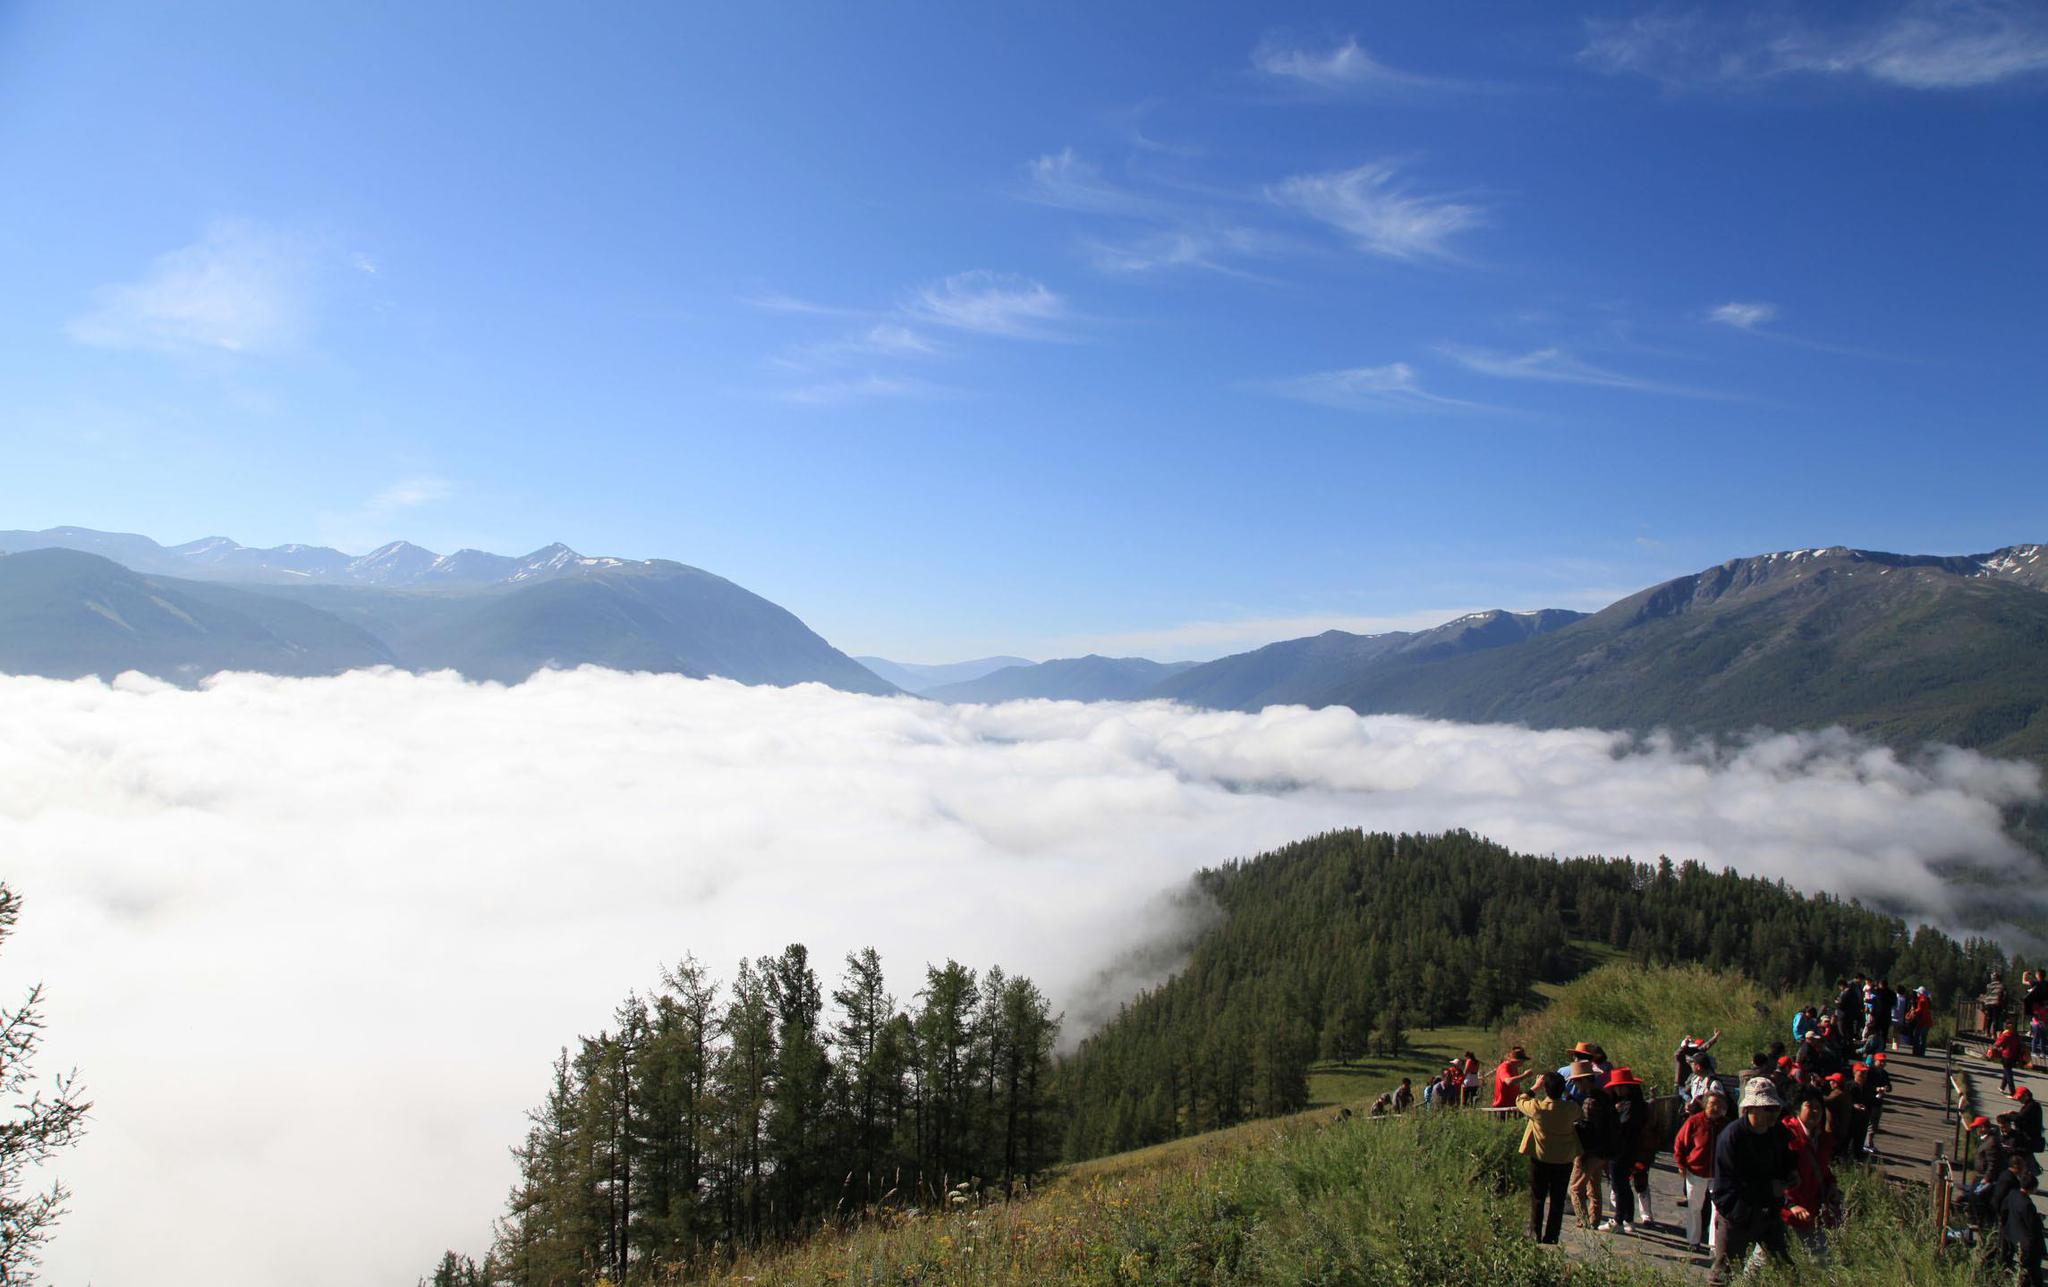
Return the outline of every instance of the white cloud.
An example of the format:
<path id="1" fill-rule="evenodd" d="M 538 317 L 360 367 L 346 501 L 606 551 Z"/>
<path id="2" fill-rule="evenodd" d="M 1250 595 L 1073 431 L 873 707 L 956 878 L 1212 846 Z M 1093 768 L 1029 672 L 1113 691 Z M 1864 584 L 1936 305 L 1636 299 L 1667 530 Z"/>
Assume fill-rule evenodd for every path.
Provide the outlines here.
<path id="1" fill-rule="evenodd" d="M 1666 9 L 1620 21 L 1589 23 L 1589 38 L 1580 58 L 1604 71 L 1644 75 L 1674 87 L 1752 84 L 1792 74 L 1853 76 L 1900 88 L 1961 91 L 2048 71 L 2048 9 L 2025 0 L 1910 0 L 1906 3 L 1863 8 L 1851 21 L 1820 27 L 1779 14 L 1738 19 L 1710 9 Z"/>
<path id="2" fill-rule="evenodd" d="M 299 238 L 244 221 L 225 221 L 214 224 L 199 241 L 159 256 L 139 279 L 96 291 L 92 309 L 70 321 L 67 332 L 79 342 L 97 347 L 182 352 L 258 353 L 290 348 L 309 329 L 316 264 L 312 250 Z"/>
<path id="3" fill-rule="evenodd" d="M 383 489 L 369 499 L 364 507 L 368 515 L 387 515 L 397 511 L 415 508 L 444 499 L 450 492 L 451 486 L 445 479 L 429 476 L 415 476 L 400 480 Z"/>
<path id="4" fill-rule="evenodd" d="M 1403 180 L 1399 167 L 1390 162 L 1376 162 L 1341 171 L 1293 176 L 1270 189 L 1272 199 L 1350 234 L 1360 249 L 1387 257 L 1406 260 L 1452 258 L 1451 238 L 1487 222 L 1485 211 L 1477 205 L 1443 196 L 1419 193 Z"/>
<path id="5" fill-rule="evenodd" d="M 1439 346 L 1439 352 L 1472 372 L 1497 378 L 1592 386 L 1684 397 L 1715 399 L 1732 395 L 1661 383 L 1590 364 L 1557 347 L 1547 347 L 1520 354 L 1510 354 L 1449 344 Z"/>
<path id="6" fill-rule="evenodd" d="M 1236 277 L 1257 279 L 1257 275 L 1237 266 L 1233 261 L 1277 252 L 1279 240 L 1258 230 L 1236 225 L 1220 224 L 1207 227 L 1189 225 L 1165 228 L 1116 242 L 1097 240 L 1084 243 L 1093 266 L 1104 272 L 1120 275 L 1152 274 L 1180 269 L 1199 269 Z"/>
<path id="7" fill-rule="evenodd" d="M 1709 320 L 1745 330 L 1753 328 L 1774 318 L 1778 310 L 1774 304 L 1760 301 L 1731 301 L 1713 308 L 1707 315 Z"/>
<path id="8" fill-rule="evenodd" d="M 9 978 L 49 985 L 49 1067 L 79 1065 L 98 1105 L 92 1132 L 63 1168 L 77 1196 L 47 1265 L 53 1281 L 224 1287 L 289 1282 L 319 1287 L 411 1280 L 449 1244 L 479 1247 L 512 1179 L 508 1155 L 558 1044 L 601 1027 L 617 998 L 690 950 L 729 978 L 733 960 L 803 940 L 829 971 L 847 950 L 874 943 L 903 995 L 925 961 L 998 962 L 1039 979 L 1062 1005 L 1147 924 L 1149 899 L 1201 867 L 1330 828 L 1473 829 L 1526 851 L 1686 857 L 1947 915 L 1946 859 L 2033 873 L 1999 828 L 2001 806 L 2039 796 L 2038 770 L 1948 751 L 1917 767 L 1841 735 L 1784 737 L 1712 752 L 1592 731 L 1534 732 L 1281 707 L 1253 716 L 1145 706 L 1030 703 L 981 708 L 596 671 L 544 674 L 514 689 L 385 672 L 309 681 L 229 676 L 200 691 L 0 677 L 0 849 L 27 911 L 3 961 Z"/>
<path id="9" fill-rule="evenodd" d="M 1428 411 L 1489 409 L 1480 404 L 1428 392 L 1423 388 L 1414 369 L 1403 361 L 1384 365 L 1328 371 L 1276 381 L 1264 386 L 1268 391 L 1300 401 L 1355 411 Z"/>
<path id="10" fill-rule="evenodd" d="M 1052 338 L 1052 327 L 1067 316 L 1063 299 L 1040 282 L 1021 276 L 980 269 L 956 274 L 917 289 L 905 307 L 906 315 L 927 323 L 974 332 L 1022 338 Z"/>
<path id="11" fill-rule="evenodd" d="M 1105 180 L 1097 166 L 1076 154 L 1070 146 L 1056 153 L 1047 153 L 1024 165 L 1025 184 L 1021 194 L 1028 200 L 1068 210 L 1122 216 L 1150 216 L 1162 213 L 1165 207 L 1157 201 L 1126 190 Z"/>
<path id="12" fill-rule="evenodd" d="M 1309 49 L 1277 36 L 1269 36 L 1252 51 L 1251 65 L 1261 73 L 1302 83 L 1323 91 L 1348 91 L 1432 86 L 1441 83 L 1427 77 L 1399 71 L 1379 61 L 1352 37 L 1325 49 Z"/>

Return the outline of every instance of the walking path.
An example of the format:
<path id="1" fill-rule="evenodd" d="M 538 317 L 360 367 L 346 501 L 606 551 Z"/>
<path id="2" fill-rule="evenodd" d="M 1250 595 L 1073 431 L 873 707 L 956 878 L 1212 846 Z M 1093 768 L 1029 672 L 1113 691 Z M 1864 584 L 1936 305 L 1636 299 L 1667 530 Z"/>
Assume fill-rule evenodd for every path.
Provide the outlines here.
<path id="1" fill-rule="evenodd" d="M 1873 1138 L 1874 1162 L 1888 1179 L 1930 1192 L 1936 1156 L 1952 1157 L 1956 1136 L 1955 1115 L 1951 1112 L 1945 1061 L 1939 1056 L 1916 1058 L 1910 1054 L 1888 1054 L 1886 1064 L 1893 1084 Z M 1628 1236 L 1579 1230 L 1569 1217 L 1563 1240 L 1575 1256 L 1588 1260 L 1609 1256 L 1703 1281 L 1711 1257 L 1688 1252 L 1682 1232 L 1685 1213 L 1679 1176 L 1668 1154 L 1660 1154 L 1649 1173 L 1656 1224 L 1640 1224 Z M 1958 1056 L 1957 1065 L 1973 1073 L 1979 1110 L 1994 1118 L 2003 1108 L 1997 1088 L 1998 1067 L 1979 1058 Z M 2048 1073 L 2029 1075 L 2037 1095 L 2048 1095 Z M 1930 1206 L 1928 1232 L 1934 1237 Z"/>

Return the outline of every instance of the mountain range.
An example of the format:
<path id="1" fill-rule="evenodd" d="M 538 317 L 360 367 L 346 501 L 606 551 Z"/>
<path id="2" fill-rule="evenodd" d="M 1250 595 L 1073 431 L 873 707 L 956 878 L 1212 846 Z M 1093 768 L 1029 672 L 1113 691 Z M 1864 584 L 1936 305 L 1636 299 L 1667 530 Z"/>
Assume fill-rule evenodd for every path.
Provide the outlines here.
<path id="1" fill-rule="evenodd" d="M 998 670 L 1013 667 L 1028 667 L 1035 664 L 1027 659 L 1013 656 L 995 656 L 954 663 L 930 664 L 899 662 L 875 656 L 858 656 L 853 658 L 874 673 L 907 692 L 921 694 L 940 686 L 971 681 Z"/>
<path id="2" fill-rule="evenodd" d="M 63 527 L 43 532 L 0 532 L 0 671 L 71 678 L 133 670 L 188 684 L 223 669 L 313 676 L 380 664 L 419 670 L 453 669 L 471 678 L 515 682 L 541 669 L 585 664 L 773 684 L 819 682 L 854 693 L 888 694 L 897 689 L 834 648 L 785 609 L 707 571 L 669 561 L 585 557 L 558 545 L 518 559 L 470 550 L 447 556 L 397 542 L 359 558 L 300 544 L 255 551 L 219 537 L 168 548 L 144 537 Z"/>
<path id="3" fill-rule="evenodd" d="M 2048 762 L 2048 546 L 2020 545 L 1965 557 L 1890 554 L 1836 546 L 1740 558 L 1645 589 L 1592 614 L 1555 610 L 1475 613 L 1430 630 L 1366 635 L 1329 631 L 1178 669 L 1119 691 L 1125 700 L 1163 699 L 1213 709 L 1255 710 L 1280 703 L 1473 721 L 1713 733 L 1842 725 L 1904 748 L 1935 740 Z M 1091 700 L 1103 695 L 1094 657 L 993 672 L 978 681 L 932 689 L 925 695 L 942 700 L 987 701 L 1022 696 Z"/>
<path id="4" fill-rule="evenodd" d="M 862 694 L 913 691 L 936 701 L 1169 700 L 1203 708 L 1249 710 L 1287 703 L 1473 721 L 1708 732 L 1843 725 L 1902 747 L 1937 741 L 2048 762 L 2048 547 L 2024 544 L 1964 557 L 1892 554 L 1834 546 L 1739 558 L 1641 590 L 1595 613 L 1481 611 L 1428 630 L 1367 635 L 1332 631 L 1198 664 L 1090 656 L 1035 663 L 1003 656 L 937 667 L 847 657 L 781 607 L 714 574 L 673 561 L 586 557 L 558 544 L 519 558 L 466 549 L 446 556 L 398 541 L 359 557 L 305 544 L 253 549 L 219 537 L 168 547 L 142 536 L 60 528 L 0 535 L 0 672 L 74 676 L 135 670 L 189 683 L 223 668 L 309 676 L 380 664 L 514 682 L 542 668 L 586 664 L 780 684 L 818 682 Z"/>

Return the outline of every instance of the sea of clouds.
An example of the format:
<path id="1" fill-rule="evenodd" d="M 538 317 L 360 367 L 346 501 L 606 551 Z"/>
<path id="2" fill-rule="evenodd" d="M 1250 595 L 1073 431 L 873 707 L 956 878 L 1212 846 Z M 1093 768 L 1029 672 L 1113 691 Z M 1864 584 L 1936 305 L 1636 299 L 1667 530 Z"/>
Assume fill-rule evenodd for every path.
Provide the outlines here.
<path id="1" fill-rule="evenodd" d="M 450 1245 L 480 1254 L 513 1174 L 508 1155 L 558 1046 L 603 1025 L 616 1001 L 689 951 L 728 979 L 735 960 L 805 941 L 830 984 L 846 951 L 875 944 L 900 995 L 915 992 L 924 963 L 952 958 L 1029 973 L 1069 1008 L 1091 1008 L 1091 982 L 1127 949 L 1171 933 L 1165 899 L 1198 868 L 1332 828 L 1474 830 L 1528 852 L 1694 858 L 1955 920 L 1945 865 L 2021 871 L 2029 861 L 2001 832 L 2001 808 L 2041 798 L 2038 770 L 1947 749 L 1903 760 L 1841 733 L 1769 737 L 1715 748 L 1587 730 L 1542 732 L 1286 707 L 1239 715 L 1152 704 L 1021 703 L 975 707 L 590 670 L 545 674 L 514 688 L 381 671 L 310 680 L 225 675 L 192 692 L 129 676 L 112 684 L 0 677 L 0 875 L 27 899 L 21 928 L 0 958 L 0 996 L 45 981 L 51 1033 L 45 1071 L 76 1063 L 97 1102 L 91 1136 L 60 1167 L 77 1196 L 47 1261 L 53 1280 L 113 1286 L 412 1283 Z"/>

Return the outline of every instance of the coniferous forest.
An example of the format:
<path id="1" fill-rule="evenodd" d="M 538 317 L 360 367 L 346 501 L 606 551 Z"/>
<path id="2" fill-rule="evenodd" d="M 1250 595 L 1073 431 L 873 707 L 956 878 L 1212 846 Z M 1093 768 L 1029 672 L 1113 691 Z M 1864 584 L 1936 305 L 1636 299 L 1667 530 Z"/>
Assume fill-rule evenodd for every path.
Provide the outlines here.
<path id="1" fill-rule="evenodd" d="M 562 1051 L 524 1141 L 515 1150 L 519 1175 L 485 1267 L 450 1254 L 432 1282 L 538 1284 L 646 1280 L 738 1247 L 794 1238 L 833 1217 L 852 1217 L 879 1205 L 919 1206 L 946 1202 L 955 1191 L 1006 1195 L 1053 1160 L 1060 1136 L 1050 1110 L 1053 1051 L 1059 1020 L 1032 981 L 992 968 L 980 973 L 951 961 L 927 969 L 913 1006 L 904 1009 L 886 989 L 880 958 L 872 948 L 850 955 L 828 1001 L 804 945 L 740 965 L 724 987 L 691 958 L 667 973 L 652 996 L 631 995 L 615 1010 L 610 1027 Z"/>
<path id="2" fill-rule="evenodd" d="M 1398 1049 L 1410 1029 L 1495 1022 L 1536 1004 L 1535 984 L 1577 974 L 1592 943 L 1621 951 L 1645 964 L 1702 964 L 1747 975 L 1769 988 L 1828 993 L 1834 977 L 1860 970 L 1931 988 L 1939 1005 L 1978 988 L 1991 968 L 2019 969 L 1988 939 L 1957 940 L 1856 904 L 1697 864 L 1530 857 L 1464 832 L 1419 836 L 1333 832 L 1199 873 L 1194 893 L 1215 908 L 1179 972 L 1140 995 L 1063 1058 L 1054 1055 L 1061 1020 L 1030 979 L 958 965 L 929 966 L 909 1007 L 889 994 L 875 950 L 852 953 L 828 997 L 802 945 L 740 965 L 726 986 L 688 957 L 649 996 L 629 995 L 605 1030 L 562 1052 L 516 1156 L 519 1176 L 484 1263 L 450 1253 L 430 1280 L 437 1287 L 667 1281 L 682 1270 L 876 1212 L 1009 1195 L 1057 1161 L 1085 1159 L 1305 1108 L 1312 1063 Z"/>
<path id="3" fill-rule="evenodd" d="M 1686 864 L 1595 858 L 1560 860 L 1519 854 L 1468 833 L 1393 836 L 1344 830 L 1201 872 L 1195 885 L 1221 912 L 1172 980 L 1137 997 L 1059 1066 L 1066 1158 L 1088 1158 L 1307 1107 L 1310 1063 L 1397 1048 L 1408 1029 L 1490 1023 L 1535 1002 L 1532 984 L 1569 977 L 1580 963 L 1572 939 L 1618 948 L 1646 964 L 1693 963 L 1745 973 L 1769 987 L 1825 991 L 1835 977 L 1861 970 L 1931 987 L 1939 1004 L 1981 985 L 1989 968 L 2008 966 L 1995 942 L 1967 942 L 1825 895 L 1803 895 L 1784 884 Z"/>

